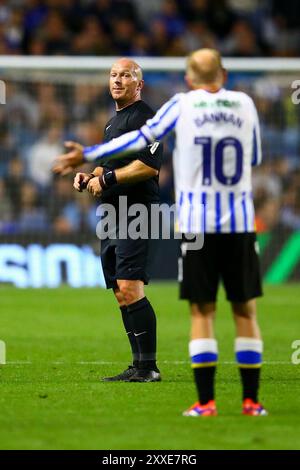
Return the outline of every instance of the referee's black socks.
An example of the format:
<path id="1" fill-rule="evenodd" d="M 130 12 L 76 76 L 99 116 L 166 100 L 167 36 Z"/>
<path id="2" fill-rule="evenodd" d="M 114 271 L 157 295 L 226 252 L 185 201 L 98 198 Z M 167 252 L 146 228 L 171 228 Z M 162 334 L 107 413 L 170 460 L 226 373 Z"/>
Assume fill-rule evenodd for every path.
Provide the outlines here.
<path id="1" fill-rule="evenodd" d="M 127 312 L 129 315 L 132 323 L 135 339 L 137 342 L 139 350 L 139 368 L 142 369 L 153 370 L 158 371 L 156 364 L 156 318 L 155 313 L 150 303 L 146 297 L 145 297 L 127 307 Z"/>
<path id="2" fill-rule="evenodd" d="M 122 318 L 125 330 L 129 340 L 131 348 L 133 361 L 133 366 L 138 367 L 139 359 L 139 349 L 137 340 L 134 334 L 134 328 L 132 322 L 131 316 L 128 312 L 127 310 L 127 306 L 121 306 L 120 308 L 122 316 Z"/>

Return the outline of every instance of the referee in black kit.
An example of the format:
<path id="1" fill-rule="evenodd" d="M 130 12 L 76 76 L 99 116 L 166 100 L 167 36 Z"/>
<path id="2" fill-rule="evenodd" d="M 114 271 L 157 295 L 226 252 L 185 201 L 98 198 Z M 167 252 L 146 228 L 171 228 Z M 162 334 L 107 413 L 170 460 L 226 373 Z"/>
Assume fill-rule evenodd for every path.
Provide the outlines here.
<path id="1" fill-rule="evenodd" d="M 156 318 L 155 313 L 144 292 L 144 285 L 149 282 L 148 270 L 150 234 L 148 239 L 118 239 L 118 222 L 125 214 L 119 214 L 119 208 L 120 196 L 126 196 L 128 209 L 135 203 L 143 204 L 149 210 L 151 204 L 159 202 L 159 193 L 158 176 L 162 158 L 162 146 L 157 141 L 151 146 L 140 152 L 121 159 L 104 162 L 101 167 L 97 167 L 91 174 L 77 173 L 74 182 L 74 188 L 80 191 L 86 187 L 90 193 L 96 197 L 100 197 L 100 202 L 111 205 L 115 208 L 117 217 L 116 239 L 108 238 L 101 240 L 101 260 L 107 288 L 112 288 L 119 305 L 121 311 L 124 327 L 130 343 L 133 358 L 132 365 L 116 376 L 103 378 L 104 381 L 155 382 L 162 380 L 156 364 Z M 104 141 L 107 142 L 129 131 L 138 129 L 154 114 L 151 108 L 141 100 L 141 92 L 144 84 L 141 67 L 133 61 L 126 58 L 121 58 L 113 65 L 110 72 L 110 93 L 116 104 L 116 115 L 109 120 L 105 127 Z M 73 142 L 67 142 L 66 146 L 71 149 L 79 145 Z"/>

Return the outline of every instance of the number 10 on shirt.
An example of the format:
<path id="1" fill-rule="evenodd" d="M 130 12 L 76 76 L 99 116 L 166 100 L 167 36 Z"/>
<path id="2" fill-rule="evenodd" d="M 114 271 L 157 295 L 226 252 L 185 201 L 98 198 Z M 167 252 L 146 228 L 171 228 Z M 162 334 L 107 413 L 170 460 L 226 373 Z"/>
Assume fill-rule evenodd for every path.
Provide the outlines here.
<path id="1" fill-rule="evenodd" d="M 222 184 L 227 186 L 237 184 L 241 178 L 242 174 L 243 150 L 242 146 L 239 140 L 233 137 L 227 137 L 219 140 L 214 149 L 212 147 L 212 139 L 209 137 L 195 137 L 194 144 L 202 146 L 203 164 L 203 178 L 202 182 L 204 186 L 208 186 L 212 184 L 212 166 L 214 166 L 216 179 Z M 235 152 L 235 171 L 233 175 L 227 177 L 224 173 L 224 167 L 225 149 L 230 146 Z M 214 159 L 214 165 L 212 165 L 212 159 Z"/>

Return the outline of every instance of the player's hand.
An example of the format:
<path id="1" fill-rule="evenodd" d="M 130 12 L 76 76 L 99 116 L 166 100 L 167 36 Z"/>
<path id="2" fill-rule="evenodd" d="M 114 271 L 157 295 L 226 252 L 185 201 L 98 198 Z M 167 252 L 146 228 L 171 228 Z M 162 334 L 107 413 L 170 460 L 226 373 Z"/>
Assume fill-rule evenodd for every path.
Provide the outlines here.
<path id="1" fill-rule="evenodd" d="M 102 193 L 102 189 L 100 185 L 99 178 L 100 177 L 95 177 L 91 179 L 90 180 L 87 186 L 87 190 L 95 197 L 100 197 Z"/>
<path id="2" fill-rule="evenodd" d="M 79 173 L 81 172 L 77 173 L 74 179 L 73 186 L 77 191 L 81 192 L 87 188 L 88 183 L 93 177 L 93 175 L 85 173 Z"/>
<path id="3" fill-rule="evenodd" d="M 84 147 L 80 144 L 76 142 L 70 141 L 65 142 L 65 146 L 70 152 L 61 155 L 56 158 L 53 170 L 56 173 L 63 175 L 69 174 L 72 170 L 83 163 L 83 151 Z"/>

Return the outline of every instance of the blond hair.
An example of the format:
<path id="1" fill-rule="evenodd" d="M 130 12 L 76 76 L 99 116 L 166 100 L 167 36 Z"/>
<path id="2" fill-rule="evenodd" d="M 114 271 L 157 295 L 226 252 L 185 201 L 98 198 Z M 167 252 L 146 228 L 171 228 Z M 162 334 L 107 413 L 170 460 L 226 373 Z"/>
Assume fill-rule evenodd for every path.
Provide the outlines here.
<path id="1" fill-rule="evenodd" d="M 187 74 L 190 79 L 194 85 L 209 84 L 213 83 L 219 80 L 223 69 L 221 56 L 219 52 L 215 49 L 210 49 L 200 49 L 193 52 L 188 56 L 187 61 Z"/>

